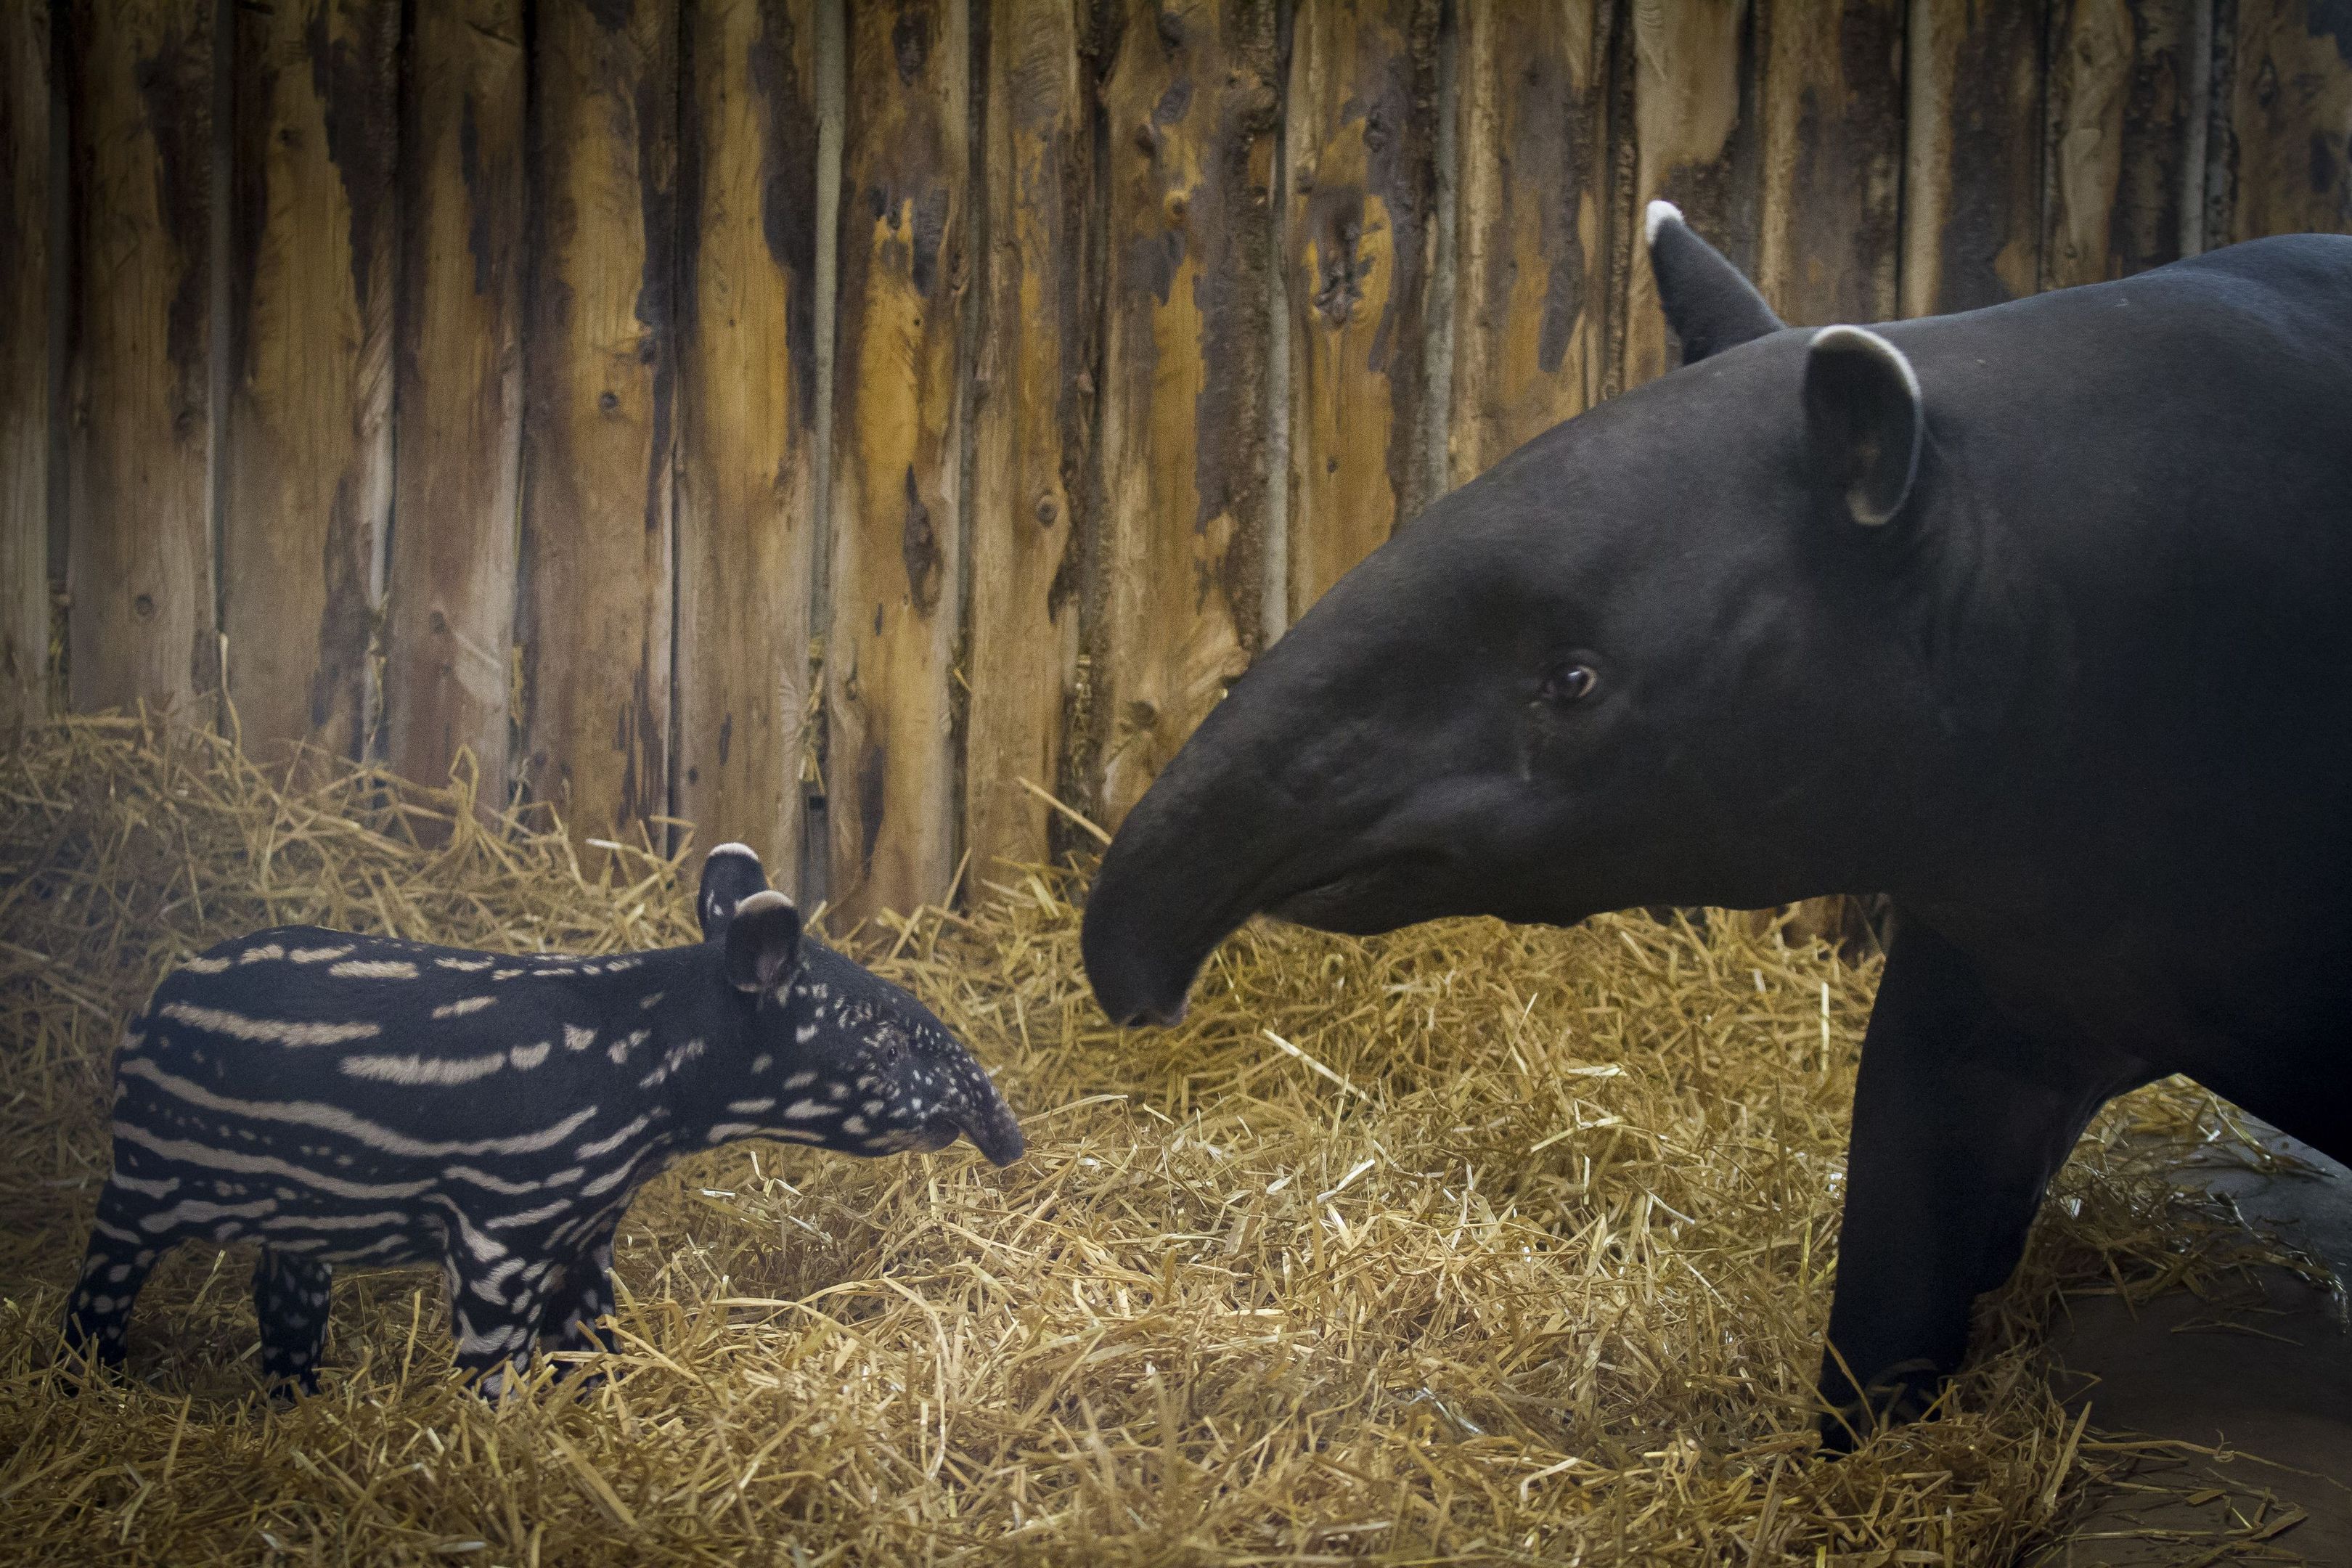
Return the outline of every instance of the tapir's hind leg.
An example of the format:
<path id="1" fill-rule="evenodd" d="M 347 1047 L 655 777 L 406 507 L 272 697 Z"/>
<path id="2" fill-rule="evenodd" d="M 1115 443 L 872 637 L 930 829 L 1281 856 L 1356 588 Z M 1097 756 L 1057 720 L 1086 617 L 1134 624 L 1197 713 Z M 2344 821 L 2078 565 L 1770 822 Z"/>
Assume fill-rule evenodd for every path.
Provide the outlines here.
<path id="1" fill-rule="evenodd" d="M 2034 1037 L 1999 1011 L 1985 994 L 1970 961 L 1916 921 L 1899 929 L 1866 1035 L 1857 1086 L 1839 1265 L 1820 1389 L 1836 1415 L 1822 1419 L 1824 1447 L 1841 1452 L 1876 1419 L 1916 1419 L 1964 1356 L 1972 1298 L 2002 1283 L 2014 1268 L 2048 1183 L 2100 1104 L 2150 1076 L 2144 1064 Z"/>
<path id="2" fill-rule="evenodd" d="M 331 1272 L 329 1264 L 267 1246 L 260 1252 L 254 1276 L 255 1304 L 259 1325 L 263 1380 L 276 1393 L 299 1385 L 303 1393 L 318 1392 L 317 1368 L 323 1352 L 331 1294 Z"/>
<path id="3" fill-rule="evenodd" d="M 120 1367 L 124 1360 L 127 1328 L 133 1303 L 164 1243 L 141 1236 L 137 1221 L 151 1206 L 146 1200 L 110 1182 L 101 1194 L 81 1269 L 68 1300 L 63 1332 L 63 1347 L 68 1362 L 89 1354 L 100 1366 Z"/>

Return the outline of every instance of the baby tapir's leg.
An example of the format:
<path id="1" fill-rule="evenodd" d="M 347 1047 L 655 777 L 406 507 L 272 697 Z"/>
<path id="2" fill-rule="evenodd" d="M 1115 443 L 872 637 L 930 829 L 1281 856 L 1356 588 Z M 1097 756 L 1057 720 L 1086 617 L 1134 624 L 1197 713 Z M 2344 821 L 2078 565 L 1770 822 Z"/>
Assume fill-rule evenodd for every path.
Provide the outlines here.
<path id="1" fill-rule="evenodd" d="M 590 1237 L 578 1255 L 565 1266 L 561 1280 L 550 1297 L 541 1330 L 557 1352 L 609 1352 L 614 1348 L 611 1337 L 598 1322 L 616 1310 L 611 1279 L 614 1231 L 607 1227 L 601 1235 Z"/>
<path id="2" fill-rule="evenodd" d="M 331 1290 L 331 1267 L 326 1263 L 275 1248 L 263 1247 L 254 1275 L 255 1307 L 259 1323 L 263 1376 L 274 1393 L 297 1384 L 304 1394 L 318 1392 L 317 1366 L 323 1352 Z"/>
<path id="3" fill-rule="evenodd" d="M 138 1218 L 152 1206 L 148 1201 L 111 1182 L 102 1191 L 80 1274 L 69 1300 L 64 1328 L 64 1350 L 68 1360 L 90 1353 L 101 1366 L 119 1367 L 124 1360 L 127 1326 L 134 1300 L 166 1242 L 143 1239 L 137 1227 Z"/>
<path id="4" fill-rule="evenodd" d="M 460 1371 L 476 1380 L 483 1396 L 496 1399 L 506 1388 L 508 1363 L 518 1375 L 529 1370 L 552 1275 L 549 1272 L 530 1273 L 516 1252 L 487 1259 L 462 1242 L 454 1244 L 444 1260 L 449 1290 L 452 1329 L 457 1340 L 456 1363 Z"/>

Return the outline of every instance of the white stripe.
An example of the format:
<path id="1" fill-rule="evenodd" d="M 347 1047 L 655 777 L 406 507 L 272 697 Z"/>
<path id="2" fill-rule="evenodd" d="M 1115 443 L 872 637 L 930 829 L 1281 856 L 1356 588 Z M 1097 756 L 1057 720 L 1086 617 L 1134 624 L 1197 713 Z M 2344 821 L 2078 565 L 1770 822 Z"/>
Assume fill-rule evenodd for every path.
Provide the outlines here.
<path id="1" fill-rule="evenodd" d="M 137 1245 L 143 1239 L 134 1233 L 113 1226 L 101 1220 L 93 1220 L 93 1231 L 112 1240 Z"/>
<path id="2" fill-rule="evenodd" d="M 497 999 L 491 995 L 481 995 L 462 999 L 435 1007 L 429 1016 L 435 1020 L 464 1016 L 490 1006 Z"/>
<path id="3" fill-rule="evenodd" d="M 145 1058 L 122 1063 L 118 1074 L 143 1078 L 174 1097 L 203 1108 L 256 1119 L 308 1126 L 352 1138 L 385 1152 L 423 1157 L 528 1153 L 544 1150 L 568 1137 L 597 1115 L 598 1108 L 593 1104 L 541 1131 L 509 1137 L 462 1142 L 431 1142 L 415 1139 L 356 1117 L 339 1107 L 306 1101 L 251 1101 L 217 1095 L 201 1086 L 163 1071 Z"/>
<path id="4" fill-rule="evenodd" d="M 585 1173 L 583 1167 L 575 1166 L 553 1173 L 542 1180 L 525 1182 L 512 1182 L 469 1166 L 453 1165 L 444 1169 L 441 1173 L 444 1181 L 465 1181 L 490 1191 L 510 1195 L 529 1193 L 562 1185 L 580 1179 Z"/>
<path id="5" fill-rule="evenodd" d="M 287 955 L 291 962 L 298 964 L 306 964 L 341 958 L 354 951 L 354 944 L 291 950 Z"/>
<path id="6" fill-rule="evenodd" d="M 445 957 L 435 960 L 436 967 L 459 972 L 475 973 L 490 968 L 494 961 L 488 958 L 475 960 Z"/>
<path id="7" fill-rule="evenodd" d="M 223 973 L 230 967 L 230 960 L 226 958 L 196 957 L 187 960 L 181 967 L 183 971 L 203 974 L 214 974 Z"/>
<path id="8" fill-rule="evenodd" d="M 583 1197 L 596 1197 L 611 1190 L 627 1178 L 653 1150 L 651 1145 L 637 1151 L 622 1165 L 582 1187 L 580 1195 Z"/>
<path id="9" fill-rule="evenodd" d="M 273 1042 L 293 1047 L 323 1046 L 377 1037 L 381 1027 L 373 1022 L 328 1023 L 257 1019 L 220 1009 L 173 1001 L 161 1009 L 163 1016 L 194 1026 L 247 1041 Z"/>
<path id="10" fill-rule="evenodd" d="M 569 1201 L 560 1200 L 540 1208 L 490 1219 L 485 1222 L 485 1229 L 503 1229 L 535 1224 L 567 1211 L 572 1205 Z"/>
<path id="11" fill-rule="evenodd" d="M 249 1154 L 186 1141 L 162 1137 L 137 1124 L 118 1120 L 111 1128 L 117 1142 L 129 1142 L 167 1159 L 212 1170 L 285 1176 L 317 1190 L 344 1197 L 383 1200 L 414 1197 L 431 1189 L 430 1181 L 393 1184 L 366 1184 L 351 1182 L 298 1166 L 271 1155 Z"/>
<path id="12" fill-rule="evenodd" d="M 518 1071 L 526 1071 L 535 1068 L 546 1059 L 552 1047 L 551 1042 L 541 1042 L 531 1046 L 512 1047 L 508 1055 L 512 1065 Z"/>
<path id="13" fill-rule="evenodd" d="M 341 1058 L 338 1068 L 347 1076 L 406 1085 L 437 1085 L 457 1086 L 470 1083 L 503 1068 L 507 1060 L 504 1052 L 492 1052 L 485 1056 L 455 1059 L 405 1056 L 353 1056 Z"/>
<path id="14" fill-rule="evenodd" d="M 776 1102 L 772 1097 L 728 1102 L 726 1109 L 730 1112 L 740 1115 L 755 1115 L 772 1109 Z"/>
<path id="15" fill-rule="evenodd" d="M 650 1121 L 650 1115 L 641 1115 L 610 1136 L 593 1142 L 581 1145 L 575 1152 L 576 1156 L 583 1160 L 593 1160 L 606 1154 L 646 1128 Z"/>
<path id="16" fill-rule="evenodd" d="M 152 1233 L 160 1233 L 182 1224 L 201 1224 L 215 1220 L 256 1218 L 274 1213 L 276 1201 L 267 1199 L 234 1205 L 224 1205 L 202 1200 L 185 1200 L 171 1210 L 153 1213 L 142 1217 L 140 1224 L 142 1228 Z"/>
<path id="17" fill-rule="evenodd" d="M 415 979 L 419 973 L 415 963 L 404 961 L 368 960 L 352 960 L 333 964 L 327 973 L 336 977 L 383 979 Z"/>
<path id="18" fill-rule="evenodd" d="M 159 1199 L 168 1196 L 183 1184 L 176 1177 L 160 1181 L 151 1181 L 132 1177 L 118 1168 L 111 1172 L 110 1178 L 110 1183 L 124 1189 Z"/>
<path id="19" fill-rule="evenodd" d="M 406 1226 L 414 1216 L 405 1211 L 387 1210 L 352 1215 L 286 1215 L 265 1220 L 260 1228 L 267 1230 L 288 1229 L 334 1230 L 355 1229 L 385 1226 Z"/>

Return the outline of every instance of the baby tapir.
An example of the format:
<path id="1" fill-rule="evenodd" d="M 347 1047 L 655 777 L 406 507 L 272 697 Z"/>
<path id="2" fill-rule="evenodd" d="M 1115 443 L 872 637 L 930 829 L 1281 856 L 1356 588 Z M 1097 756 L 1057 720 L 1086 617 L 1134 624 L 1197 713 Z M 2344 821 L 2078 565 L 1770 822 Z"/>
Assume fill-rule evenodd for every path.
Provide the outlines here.
<path id="1" fill-rule="evenodd" d="M 315 1388 L 332 1266 L 439 1262 L 446 1271 L 458 1365 L 495 1394 L 543 1335 L 561 1350 L 602 1345 L 596 1321 L 613 1306 L 608 1274 L 616 1224 L 637 1187 L 681 1153 L 761 1136 L 866 1155 L 944 1147 L 962 1132 L 1000 1166 L 1024 1152 L 1017 1122 L 977 1062 L 917 1000 L 813 939 L 748 847 L 728 843 L 706 858 L 698 900 L 701 944 L 613 957 L 507 956 L 308 928 L 274 929 L 215 947 L 168 976 L 123 1041 L 116 1062 L 112 1167 L 65 1324 L 67 1348 L 119 1365 L 131 1303 L 156 1258 L 182 1240 L 263 1242 L 254 1283 L 266 1380 Z"/>

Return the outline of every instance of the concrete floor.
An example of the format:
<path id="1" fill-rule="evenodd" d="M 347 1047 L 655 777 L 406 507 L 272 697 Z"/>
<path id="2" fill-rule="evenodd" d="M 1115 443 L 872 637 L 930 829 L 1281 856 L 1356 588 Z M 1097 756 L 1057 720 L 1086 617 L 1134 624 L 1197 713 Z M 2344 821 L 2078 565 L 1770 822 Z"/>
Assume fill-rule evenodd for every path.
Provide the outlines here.
<path id="1" fill-rule="evenodd" d="M 2116 1481 L 2098 1489 L 2067 1542 L 2037 1559 L 2038 1568 L 2126 1568 L 2276 1563 L 2352 1568 L 2352 1342 L 2342 1296 L 2316 1289 L 2282 1270 L 2270 1272 L 2231 1299 L 2209 1300 L 2183 1292 L 2131 1309 L 2111 1297 L 2081 1300 L 2052 1347 L 2072 1399 L 2090 1401 L 2092 1430 L 2112 1444 L 2147 1443 L 2100 1451 L 2121 1465 Z M 2251 1227 L 2278 1234 L 2352 1284 L 2352 1171 L 2280 1133 L 2265 1141 L 2316 1171 L 2309 1175 L 2230 1171 L 2209 1179 L 2209 1189 L 2231 1198 Z"/>

